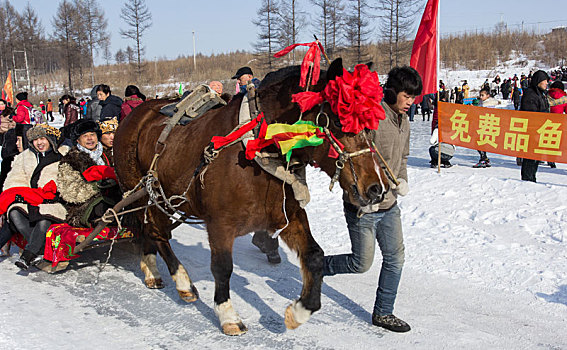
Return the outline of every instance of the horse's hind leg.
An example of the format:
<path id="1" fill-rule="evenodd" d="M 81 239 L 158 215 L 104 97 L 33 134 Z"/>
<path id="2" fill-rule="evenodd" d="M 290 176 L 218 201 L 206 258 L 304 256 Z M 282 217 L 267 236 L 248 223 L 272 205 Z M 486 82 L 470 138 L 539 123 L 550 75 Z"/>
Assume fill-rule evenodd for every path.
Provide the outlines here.
<path id="1" fill-rule="evenodd" d="M 287 307 L 285 314 L 285 324 L 288 329 L 294 329 L 307 321 L 310 317 L 312 313 L 320 309 L 321 305 L 321 290 L 323 270 L 324 253 L 320 247 L 313 238 L 310 231 L 306 214 L 304 210 L 299 210 L 294 218 L 290 218 L 290 225 L 281 233 L 281 237 L 290 249 L 297 252 L 300 260 L 303 286 L 300 298 Z"/>
<path id="2" fill-rule="evenodd" d="M 197 300 L 199 296 L 196 288 L 193 284 L 186 270 L 175 255 L 168 241 L 156 241 L 157 247 L 160 254 L 164 260 L 172 277 L 176 284 L 176 288 L 181 299 L 187 302 L 193 302 Z"/>
<path id="3" fill-rule="evenodd" d="M 153 289 L 159 289 L 164 287 L 163 281 L 157 268 L 157 263 L 156 259 L 157 253 L 157 247 L 152 239 L 145 236 L 144 235 L 142 243 L 142 256 L 140 264 L 141 269 L 145 276 L 144 282 L 147 287 Z"/>
<path id="4" fill-rule="evenodd" d="M 234 236 L 229 237 L 225 230 L 215 230 L 212 225 L 208 225 L 209 240 L 211 252 L 211 270 L 215 280 L 214 310 L 220 322 L 223 333 L 230 335 L 239 335 L 244 333 L 248 330 L 234 309 L 230 297 L 230 279 L 233 269 L 232 252 L 232 248 L 234 241 Z"/>

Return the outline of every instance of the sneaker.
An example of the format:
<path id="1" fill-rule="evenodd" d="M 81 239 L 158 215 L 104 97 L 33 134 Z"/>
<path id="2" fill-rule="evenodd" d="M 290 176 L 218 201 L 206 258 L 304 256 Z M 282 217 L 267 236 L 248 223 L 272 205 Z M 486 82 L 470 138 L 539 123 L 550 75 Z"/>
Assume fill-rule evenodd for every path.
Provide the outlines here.
<path id="1" fill-rule="evenodd" d="M 486 162 L 482 160 L 483 161 L 480 161 L 476 164 L 471 167 L 475 168 L 485 168 L 487 167 Z"/>
<path id="2" fill-rule="evenodd" d="M 486 167 L 491 167 L 491 164 L 489 159 L 487 159 L 483 162 L 485 162 Z"/>
<path id="3" fill-rule="evenodd" d="M 448 162 L 446 163 L 442 163 L 441 167 L 445 168 L 449 168 L 452 167 L 452 164 Z"/>
<path id="4" fill-rule="evenodd" d="M 393 315 L 389 315 L 379 316 L 373 313 L 372 320 L 372 324 L 376 326 L 384 328 L 394 332 L 407 332 L 411 330 L 411 327 L 407 323 Z"/>
<path id="5" fill-rule="evenodd" d="M 548 164 L 550 167 L 551 168 L 556 168 L 556 166 L 555 162 L 548 162 Z"/>
<path id="6" fill-rule="evenodd" d="M 267 258 L 269 263 L 273 264 L 277 264 L 281 263 L 281 258 L 279 254 L 279 252 L 276 248 L 276 250 L 266 253 Z"/>

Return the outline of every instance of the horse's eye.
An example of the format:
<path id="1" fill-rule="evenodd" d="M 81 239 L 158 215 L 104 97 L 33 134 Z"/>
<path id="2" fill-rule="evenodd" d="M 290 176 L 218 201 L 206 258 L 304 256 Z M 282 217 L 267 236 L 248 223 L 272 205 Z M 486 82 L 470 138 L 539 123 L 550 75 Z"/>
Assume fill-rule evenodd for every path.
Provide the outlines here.
<path id="1" fill-rule="evenodd" d="M 338 128 L 342 128 L 342 125 L 339 120 L 334 120 L 333 122 L 336 127 Z"/>

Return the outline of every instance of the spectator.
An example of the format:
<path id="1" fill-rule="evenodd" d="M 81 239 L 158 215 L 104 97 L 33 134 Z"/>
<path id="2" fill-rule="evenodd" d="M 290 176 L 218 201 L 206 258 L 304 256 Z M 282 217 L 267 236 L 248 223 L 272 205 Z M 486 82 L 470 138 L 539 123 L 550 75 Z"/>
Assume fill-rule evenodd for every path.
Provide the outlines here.
<path id="1" fill-rule="evenodd" d="M 231 79 L 237 79 L 236 89 L 236 93 L 246 93 L 246 87 L 250 81 L 255 85 L 256 89 L 259 86 L 260 82 L 257 78 L 254 78 L 253 73 L 250 67 L 242 67 L 237 70 L 236 74 Z"/>
<path id="2" fill-rule="evenodd" d="M 468 84 L 467 80 L 464 80 L 464 83 L 462 84 L 463 98 L 465 99 L 469 98 L 469 92 L 470 88 Z"/>
<path id="3" fill-rule="evenodd" d="M 61 100 L 64 106 L 63 111 L 63 115 L 65 119 L 64 126 L 72 124 L 79 120 L 80 111 L 80 107 L 76 104 L 76 100 L 73 96 L 66 94 L 61 97 Z"/>
<path id="4" fill-rule="evenodd" d="M 429 153 L 431 158 L 430 163 L 430 167 L 433 168 L 439 167 L 438 166 L 439 153 L 438 155 L 439 148 L 438 135 L 438 130 L 439 129 L 435 128 L 430 139 L 430 144 Z M 441 167 L 448 168 L 452 166 L 450 162 L 455 152 L 455 146 L 450 144 L 441 143 Z"/>
<path id="5" fill-rule="evenodd" d="M 123 103 L 121 107 L 120 117 L 120 121 L 127 117 L 133 109 L 142 103 L 146 100 L 146 96 L 140 92 L 138 87 L 133 85 L 128 85 L 125 90 L 125 98 Z"/>
<path id="6" fill-rule="evenodd" d="M 494 98 L 490 97 L 490 93 L 489 88 L 482 88 L 479 94 L 479 107 L 494 107 L 501 103 Z M 479 162 L 472 167 L 474 168 L 484 168 L 491 167 L 491 164 L 486 152 L 478 150 L 480 157 Z"/>
<path id="7" fill-rule="evenodd" d="M 98 98 L 97 94 L 97 90 L 99 85 L 95 85 L 92 89 L 90 94 L 91 100 L 88 102 L 87 107 L 87 112 L 86 119 L 89 119 L 95 121 L 99 121 L 102 108 L 100 104 L 100 100 Z"/>
<path id="8" fill-rule="evenodd" d="M 30 115 L 30 111 L 33 106 L 28 100 L 27 102 L 28 96 L 28 92 L 21 92 L 16 95 L 15 99 L 16 103 L 16 115 L 12 118 L 16 123 L 25 124 L 31 124 Z"/>
<path id="9" fill-rule="evenodd" d="M 429 96 L 428 94 L 423 96 L 423 99 L 421 103 L 422 117 L 423 121 L 425 121 L 425 115 L 427 115 L 427 121 L 430 121 L 431 111 L 431 103 L 430 94 Z"/>
<path id="10" fill-rule="evenodd" d="M 512 95 L 512 100 L 514 105 L 514 109 L 517 110 L 519 109 L 521 100 L 521 89 L 516 86 L 513 88 Z"/>
<path id="11" fill-rule="evenodd" d="M 118 119 L 120 116 L 122 104 L 123 103 L 122 99 L 112 94 L 109 86 L 104 84 L 100 84 L 97 88 L 97 96 L 100 101 L 101 111 L 99 120 L 102 121 L 116 117 Z"/>
<path id="12" fill-rule="evenodd" d="M 546 96 L 546 92 L 548 85 L 548 81 L 549 77 L 546 72 L 542 70 L 539 70 L 533 74 L 529 87 L 524 91 L 521 101 L 520 111 L 524 111 L 541 112 L 548 113 L 550 110 L 549 104 Z M 536 175 L 539 161 L 525 158 L 522 161 L 522 165 L 521 176 L 522 180 L 527 181 L 536 182 Z"/>
<path id="13" fill-rule="evenodd" d="M 47 120 L 52 122 L 54 121 L 53 112 L 53 103 L 51 99 L 48 99 L 47 101 L 46 110 L 47 116 Z"/>

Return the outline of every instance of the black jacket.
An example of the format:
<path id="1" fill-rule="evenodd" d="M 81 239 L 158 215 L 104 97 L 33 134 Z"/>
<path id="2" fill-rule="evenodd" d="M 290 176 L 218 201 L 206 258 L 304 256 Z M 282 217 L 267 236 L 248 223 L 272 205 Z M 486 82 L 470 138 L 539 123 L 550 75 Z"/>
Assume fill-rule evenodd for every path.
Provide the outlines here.
<path id="1" fill-rule="evenodd" d="M 541 81 L 549 79 L 549 76 L 545 72 L 540 70 L 535 73 L 532 78 L 530 85 L 524 92 L 521 100 L 520 111 L 546 112 L 550 112 L 550 108 L 547 99 L 545 91 L 540 89 L 538 85 Z"/>
<path id="2" fill-rule="evenodd" d="M 98 102 L 102 108 L 100 116 L 100 121 L 102 121 L 116 117 L 119 119 L 121 110 L 122 103 L 123 103 L 122 99 L 114 95 L 110 95 L 103 101 Z"/>

